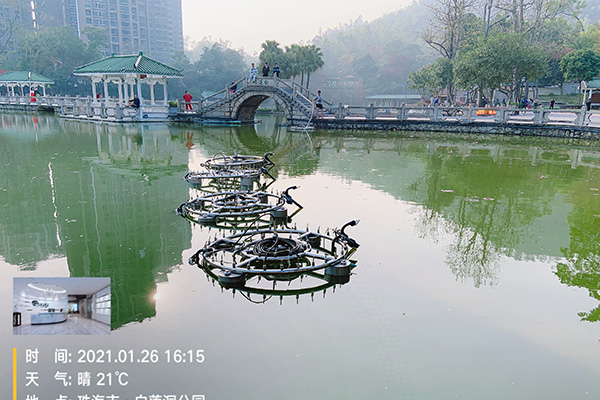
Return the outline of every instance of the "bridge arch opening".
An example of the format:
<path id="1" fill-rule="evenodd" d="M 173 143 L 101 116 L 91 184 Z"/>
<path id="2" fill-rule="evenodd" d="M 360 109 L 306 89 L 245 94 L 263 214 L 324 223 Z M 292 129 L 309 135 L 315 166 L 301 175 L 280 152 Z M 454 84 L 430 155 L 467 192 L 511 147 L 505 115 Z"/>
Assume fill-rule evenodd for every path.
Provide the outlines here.
<path id="1" fill-rule="evenodd" d="M 254 120 L 256 112 L 262 103 L 269 99 L 273 100 L 278 108 L 284 111 L 286 118 L 290 118 L 293 117 L 293 113 L 294 107 L 284 98 L 275 93 L 248 93 L 233 104 L 231 116 L 236 120 L 243 121 L 249 121 Z"/>
<path id="2" fill-rule="evenodd" d="M 254 95 L 247 98 L 238 106 L 236 116 L 235 114 L 235 119 L 241 121 L 245 121 L 254 120 L 255 114 L 260 105 L 266 100 L 272 97 L 265 95 Z"/>

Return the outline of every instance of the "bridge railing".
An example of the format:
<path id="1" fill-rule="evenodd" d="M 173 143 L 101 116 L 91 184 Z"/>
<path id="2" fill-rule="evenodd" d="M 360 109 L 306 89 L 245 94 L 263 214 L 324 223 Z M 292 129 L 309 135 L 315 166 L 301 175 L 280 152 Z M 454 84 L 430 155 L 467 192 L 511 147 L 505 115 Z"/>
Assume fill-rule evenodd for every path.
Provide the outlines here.
<path id="1" fill-rule="evenodd" d="M 0 104 L 15 105 L 29 105 L 33 106 L 46 105 L 50 106 L 54 105 L 58 106 L 65 102 L 71 102 L 75 101 L 76 97 L 64 96 L 35 96 L 34 101 L 30 101 L 32 100 L 31 96 L 12 96 L 0 95 Z"/>
<path id="2" fill-rule="evenodd" d="M 179 98 L 177 102 L 177 112 L 184 113 L 188 112 L 195 113 L 201 113 L 207 110 L 211 110 L 217 113 L 219 107 L 227 104 L 236 94 L 245 89 L 261 87 L 270 90 L 279 89 L 289 94 L 291 98 L 298 102 L 300 106 L 304 108 L 307 114 L 311 111 L 313 99 L 316 94 L 309 91 L 310 90 L 291 79 L 282 79 L 275 77 L 267 77 L 257 76 L 253 81 L 248 81 L 247 75 L 228 85 L 223 89 L 208 96 L 195 101 L 188 102 L 184 102 Z M 324 102 L 327 107 L 332 107 L 332 103 Z"/>
<path id="3" fill-rule="evenodd" d="M 70 118 L 77 118 L 101 120 L 130 121 L 138 120 L 146 118 L 150 120 L 165 120 L 167 117 L 167 109 L 166 105 L 149 104 L 143 101 L 140 108 L 131 107 L 122 102 L 114 101 L 97 100 L 90 97 L 78 98 L 71 98 L 58 104 L 60 116 Z"/>
<path id="4" fill-rule="evenodd" d="M 316 96 L 316 93 L 312 92 L 307 88 L 303 86 L 295 80 L 289 79 L 282 79 L 275 77 L 257 77 L 256 82 L 249 85 L 265 86 L 269 86 L 283 89 L 290 93 L 294 98 L 298 98 L 302 99 L 304 103 L 311 104 Z M 330 107 L 332 106 L 332 104 L 324 100 L 324 104 Z"/>
<path id="5" fill-rule="evenodd" d="M 451 107 L 427 107 L 407 105 L 398 107 L 388 106 L 377 106 L 371 105 L 365 106 L 345 105 L 341 103 L 337 106 L 330 107 L 328 111 L 338 119 L 384 120 L 389 119 L 402 121 L 407 120 L 471 122 L 524 123 L 543 125 L 561 124 L 565 125 L 585 126 L 589 125 L 593 116 L 600 116 L 600 111 L 587 111 L 584 106 L 580 109 L 529 109 L 507 108 Z"/>

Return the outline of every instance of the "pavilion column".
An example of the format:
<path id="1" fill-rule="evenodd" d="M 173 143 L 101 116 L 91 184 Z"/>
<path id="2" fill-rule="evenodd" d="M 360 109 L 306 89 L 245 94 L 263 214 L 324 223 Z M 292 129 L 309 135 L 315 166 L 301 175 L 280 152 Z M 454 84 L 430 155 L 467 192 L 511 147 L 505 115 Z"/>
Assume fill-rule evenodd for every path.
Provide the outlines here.
<path id="1" fill-rule="evenodd" d="M 167 85 L 167 81 L 168 80 L 164 79 L 163 86 L 163 92 L 164 104 L 168 104 L 168 99 L 167 94 L 168 96 Z"/>
<path id="2" fill-rule="evenodd" d="M 154 91 L 155 85 L 156 82 L 151 82 L 149 85 L 150 89 L 151 105 L 155 105 L 155 95 Z"/>
<path id="3" fill-rule="evenodd" d="M 96 89 L 96 83 L 93 79 L 92 82 L 92 101 L 96 100 L 97 96 Z"/>
<path id="4" fill-rule="evenodd" d="M 108 105 L 109 98 L 108 93 L 108 82 L 104 76 L 103 80 L 104 97 L 106 105 Z"/>
<path id="5" fill-rule="evenodd" d="M 123 79 L 123 85 L 125 100 L 131 100 L 133 97 L 133 86 L 132 82 L 130 78 L 125 78 L 127 79 Z"/>
<path id="6" fill-rule="evenodd" d="M 137 93 L 138 97 L 140 100 L 141 103 L 142 98 L 141 83 L 139 79 L 137 81 Z"/>
<path id="7" fill-rule="evenodd" d="M 122 104 L 123 102 L 123 83 L 121 79 L 119 79 L 116 81 L 118 88 L 119 104 Z"/>
<path id="8" fill-rule="evenodd" d="M 44 83 L 42 86 L 43 96 L 46 97 L 46 86 Z"/>

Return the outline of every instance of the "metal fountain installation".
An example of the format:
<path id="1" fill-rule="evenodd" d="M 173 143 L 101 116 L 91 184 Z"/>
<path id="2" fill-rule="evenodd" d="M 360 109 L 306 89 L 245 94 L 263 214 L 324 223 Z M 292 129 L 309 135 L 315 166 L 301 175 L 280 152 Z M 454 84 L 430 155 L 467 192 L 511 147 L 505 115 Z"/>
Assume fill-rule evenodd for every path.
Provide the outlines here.
<path id="1" fill-rule="evenodd" d="M 285 296 L 296 296 L 323 291 L 338 284 L 346 284 L 356 263 L 349 259 L 360 245 L 346 234 L 345 228 L 359 224 L 357 220 L 349 221 L 339 229 L 326 229 L 324 233 L 287 227 L 293 217 L 303 207 L 291 197 L 290 191 L 298 188 L 293 185 L 279 194 L 270 193 L 265 190 L 275 179 L 268 171 L 275 165 L 269 158 L 273 153 L 268 153 L 261 157 L 235 154 L 231 156 L 222 155 L 213 157 L 202 164 L 206 171 L 188 173 L 184 178 L 191 186 L 205 193 L 180 205 L 176 213 L 199 225 L 231 230 L 232 234 L 210 240 L 190 258 L 190 264 L 198 266 L 223 288 L 237 290 L 250 301 L 263 302 L 277 295 L 281 302 Z M 254 185 L 259 182 L 262 174 L 270 179 L 270 183 L 254 191 Z M 295 213 L 288 215 L 288 205 L 296 206 Z M 287 283 L 287 289 L 276 288 L 277 283 Z M 258 301 L 251 299 L 252 294 L 262 296 Z"/>

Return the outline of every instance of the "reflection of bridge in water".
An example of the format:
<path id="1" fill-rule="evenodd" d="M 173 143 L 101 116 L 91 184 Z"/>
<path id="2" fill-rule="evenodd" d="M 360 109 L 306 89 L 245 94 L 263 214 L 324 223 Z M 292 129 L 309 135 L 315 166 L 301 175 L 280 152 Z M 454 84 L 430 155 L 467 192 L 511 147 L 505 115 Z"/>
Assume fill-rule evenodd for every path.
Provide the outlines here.
<path id="1" fill-rule="evenodd" d="M 431 152 L 441 152 L 445 150 L 449 152 L 459 151 L 463 158 L 480 156 L 487 157 L 491 157 L 495 163 L 502 160 L 511 160 L 515 159 L 530 160 L 533 166 L 547 163 L 558 164 L 563 164 L 570 163 L 573 170 L 579 166 L 595 168 L 600 168 L 600 153 L 596 151 L 592 151 L 579 149 L 564 149 L 562 153 L 557 155 L 555 148 L 551 151 L 537 146 L 531 146 L 525 150 L 520 150 L 502 145 L 492 145 L 469 143 L 454 144 L 444 143 L 436 143 L 429 146 Z"/>
<path id="2" fill-rule="evenodd" d="M 523 145 L 513 146 L 509 144 L 490 144 L 471 142 L 432 141 L 427 143 L 426 152 L 430 154 L 441 153 L 459 155 L 464 159 L 471 157 L 491 158 L 495 163 L 504 160 L 530 160 L 532 166 L 543 164 L 570 164 L 572 169 L 579 167 L 600 168 L 600 151 L 569 147 L 548 149 L 541 146 L 531 145 L 525 149 Z M 350 150 L 350 149 L 372 151 L 393 151 L 402 153 L 404 143 L 411 143 L 413 139 L 396 139 L 392 141 L 388 139 L 382 140 L 366 138 L 334 138 L 334 146 L 339 150 L 343 149 Z"/>

